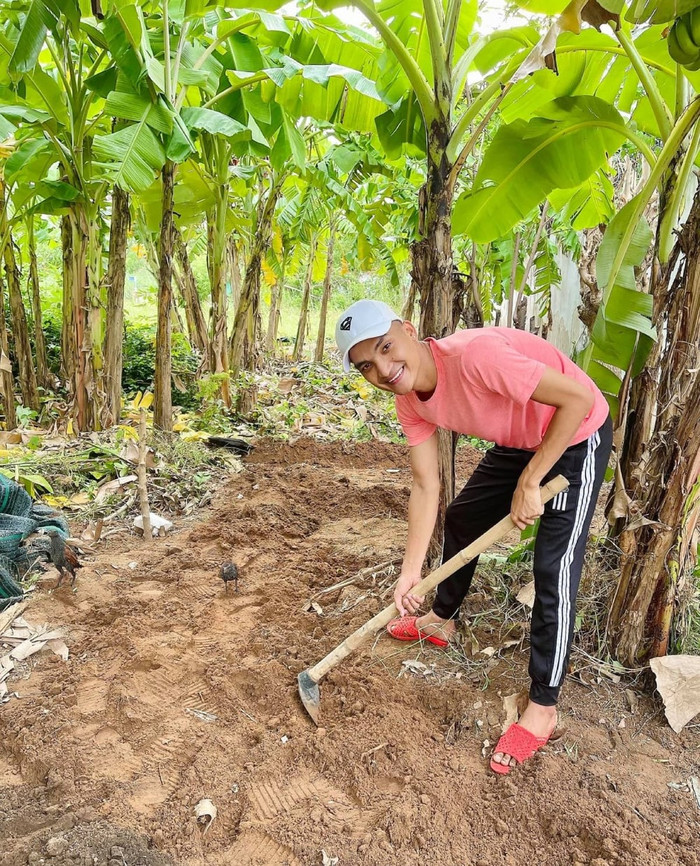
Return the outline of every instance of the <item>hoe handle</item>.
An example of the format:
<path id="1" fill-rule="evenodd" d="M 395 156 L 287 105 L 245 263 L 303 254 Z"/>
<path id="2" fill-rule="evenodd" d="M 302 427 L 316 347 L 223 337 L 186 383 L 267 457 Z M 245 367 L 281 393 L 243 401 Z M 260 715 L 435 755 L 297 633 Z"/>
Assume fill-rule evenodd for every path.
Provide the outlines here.
<path id="1" fill-rule="evenodd" d="M 424 595 L 457 570 L 485 551 L 516 527 L 510 516 L 506 516 L 473 542 L 423 579 L 412 590 L 413 594 Z M 317 683 L 337 664 L 353 652 L 364 640 L 389 623 L 399 613 L 396 604 L 392 603 L 359 628 L 313 667 L 308 670 L 309 676 L 313 682 Z M 558 475 L 540 488 L 543 505 L 568 487 L 568 482 L 562 475 Z"/>

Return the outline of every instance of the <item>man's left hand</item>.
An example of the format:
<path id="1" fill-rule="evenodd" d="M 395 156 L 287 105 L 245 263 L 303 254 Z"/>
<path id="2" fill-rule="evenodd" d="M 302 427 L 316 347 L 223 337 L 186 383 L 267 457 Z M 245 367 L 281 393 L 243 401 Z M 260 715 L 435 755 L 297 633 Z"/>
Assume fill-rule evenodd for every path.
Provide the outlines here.
<path id="1" fill-rule="evenodd" d="M 522 530 L 529 526 L 533 525 L 543 512 L 544 509 L 542 503 L 539 485 L 524 485 L 518 484 L 512 500 L 510 516 L 517 527 Z"/>

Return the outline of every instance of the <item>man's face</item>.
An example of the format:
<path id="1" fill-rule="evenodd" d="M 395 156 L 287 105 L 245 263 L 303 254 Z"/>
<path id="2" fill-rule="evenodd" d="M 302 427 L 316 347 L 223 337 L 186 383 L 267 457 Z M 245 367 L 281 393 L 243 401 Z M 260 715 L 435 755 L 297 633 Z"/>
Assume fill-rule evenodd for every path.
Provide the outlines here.
<path id="1" fill-rule="evenodd" d="M 386 334 L 365 340 L 357 344 L 350 350 L 349 359 L 367 381 L 376 387 L 397 394 L 405 394 L 413 390 L 413 385 L 420 362 L 419 347 L 416 330 L 411 323 L 394 321 Z"/>

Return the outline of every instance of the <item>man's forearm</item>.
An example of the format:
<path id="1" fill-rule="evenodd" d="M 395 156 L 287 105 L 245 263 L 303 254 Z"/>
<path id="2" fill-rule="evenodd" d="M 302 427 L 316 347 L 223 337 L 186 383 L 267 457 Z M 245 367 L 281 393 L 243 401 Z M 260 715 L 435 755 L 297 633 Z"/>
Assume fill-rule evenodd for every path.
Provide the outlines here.
<path id="1" fill-rule="evenodd" d="M 436 520 L 439 500 L 439 485 L 423 486 L 414 482 L 411 492 L 408 509 L 408 535 L 402 569 L 403 572 L 420 573 Z"/>
<path id="2" fill-rule="evenodd" d="M 581 423 L 590 409 L 590 405 L 583 399 L 579 402 L 573 402 L 557 409 L 554 414 L 540 446 L 526 467 L 521 476 L 520 483 L 527 486 L 539 486 L 543 479 L 570 445 Z"/>

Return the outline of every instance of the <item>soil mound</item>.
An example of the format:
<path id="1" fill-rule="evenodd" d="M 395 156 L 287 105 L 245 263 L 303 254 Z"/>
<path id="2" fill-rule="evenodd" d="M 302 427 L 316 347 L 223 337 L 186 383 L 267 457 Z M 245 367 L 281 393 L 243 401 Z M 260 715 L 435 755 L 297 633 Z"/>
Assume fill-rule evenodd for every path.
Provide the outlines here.
<path id="1" fill-rule="evenodd" d="M 394 643 L 385 634 L 334 670 L 322 684 L 321 728 L 315 728 L 298 702 L 296 677 L 388 602 L 405 536 L 405 517 L 410 485 L 406 448 L 378 443 L 355 445 L 298 440 L 292 445 L 264 441 L 198 519 L 167 538 L 148 542 L 117 535 L 80 573 L 74 594 L 68 586 L 38 592 L 24 616 L 66 628 L 71 655 L 67 663 L 42 652 L 9 687 L 21 695 L 0 709 L 0 866 L 20 866 L 45 860 L 57 864 L 220 864 L 224 866 L 310 866 L 338 856 L 340 866 L 577 864 L 700 865 L 699 813 L 690 794 L 667 786 L 697 773 L 697 729 L 675 736 L 665 724 L 659 705 L 644 697 L 632 716 L 621 687 L 567 682 L 561 703 L 564 736 L 505 780 L 488 773 L 486 755 L 503 722 L 502 698 L 526 685 L 527 655 L 519 647 L 501 648 L 490 658 Z M 193 809 L 202 797 L 212 799 L 219 813 L 206 833 Z M 232 559 L 240 570 L 239 591 L 225 590 L 218 568 Z M 460 451 L 460 475 L 465 475 L 479 456 L 465 448 Z"/>

